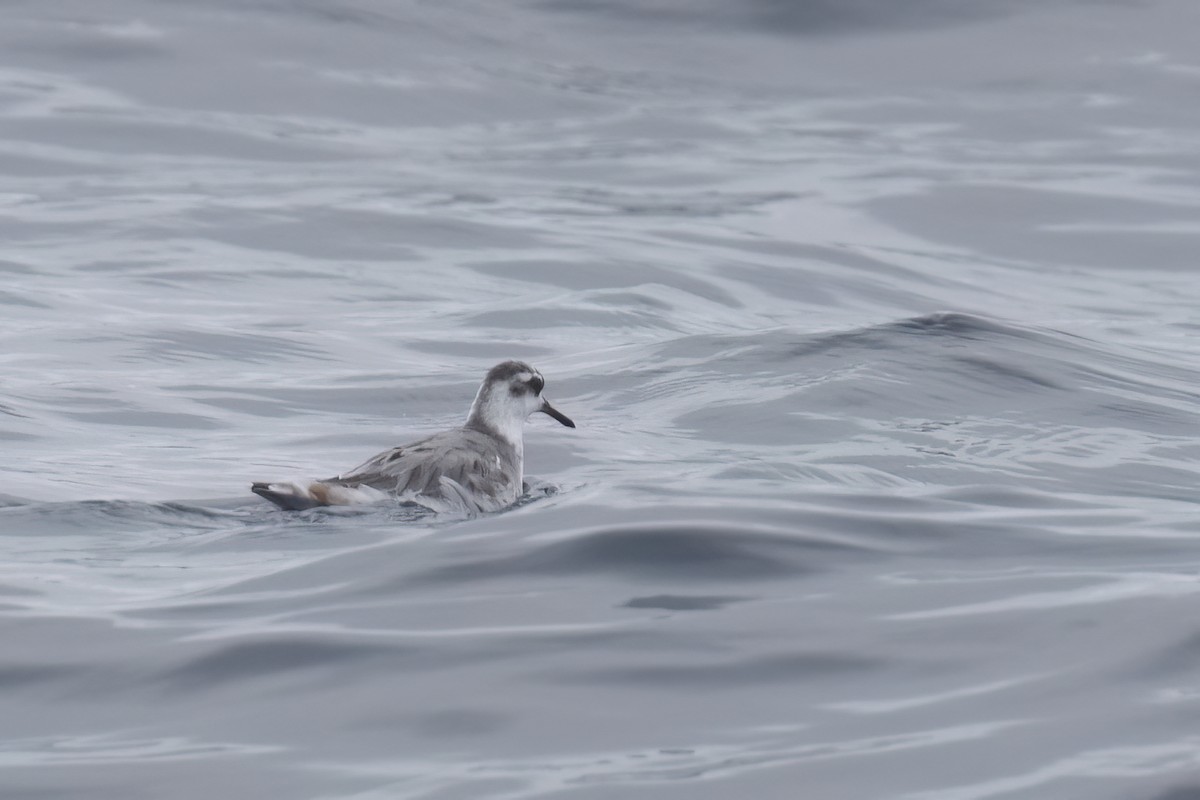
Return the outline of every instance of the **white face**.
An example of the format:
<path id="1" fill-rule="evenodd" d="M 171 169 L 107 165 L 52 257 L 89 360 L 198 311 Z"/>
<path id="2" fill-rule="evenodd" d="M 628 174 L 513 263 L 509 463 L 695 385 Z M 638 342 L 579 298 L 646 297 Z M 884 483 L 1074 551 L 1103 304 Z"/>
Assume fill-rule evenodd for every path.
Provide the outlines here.
<path id="1" fill-rule="evenodd" d="M 507 383 L 507 393 L 518 405 L 524 418 L 542 409 L 543 402 L 542 393 L 544 386 L 544 380 L 538 372 L 521 372 L 511 378 Z"/>
<path id="2" fill-rule="evenodd" d="M 542 395 L 545 382 L 540 373 L 522 362 L 504 362 L 490 371 L 474 402 L 468 422 L 475 420 L 500 434 L 504 438 L 517 443 L 520 439 L 520 431 L 526 418 L 535 412 L 544 412 L 567 427 L 574 427 L 574 423 L 551 406 Z"/>
<path id="3" fill-rule="evenodd" d="M 472 411 L 479 414 L 485 422 L 497 429 L 507 431 L 514 425 L 520 426 L 528 416 L 542 408 L 543 402 L 540 392 L 544 382 L 536 372 L 528 370 L 512 371 L 502 376 L 490 376 L 481 388 Z"/>

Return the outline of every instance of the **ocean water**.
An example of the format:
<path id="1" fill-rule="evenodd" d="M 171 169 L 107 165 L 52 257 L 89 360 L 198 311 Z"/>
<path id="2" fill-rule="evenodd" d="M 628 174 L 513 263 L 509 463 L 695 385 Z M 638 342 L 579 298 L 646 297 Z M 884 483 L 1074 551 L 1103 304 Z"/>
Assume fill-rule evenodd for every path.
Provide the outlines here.
<path id="1" fill-rule="evenodd" d="M 1200 797 L 1200 159 L 1200 6 L 1184 0 L 1079 1 L 707 0 L 272 0 L 204 2 L 32 0 L 4 3 L 0 59 L 0 797 L 9 800 L 620 798 L 910 800 L 1195 800 Z M 525 432 L 530 495 L 511 511 L 472 519 L 418 517 L 398 507 L 282 513 L 248 492 L 250 481 L 338 473 L 386 447 L 460 423 L 484 370 L 510 356 L 536 364 L 574 431 L 538 415 Z"/>

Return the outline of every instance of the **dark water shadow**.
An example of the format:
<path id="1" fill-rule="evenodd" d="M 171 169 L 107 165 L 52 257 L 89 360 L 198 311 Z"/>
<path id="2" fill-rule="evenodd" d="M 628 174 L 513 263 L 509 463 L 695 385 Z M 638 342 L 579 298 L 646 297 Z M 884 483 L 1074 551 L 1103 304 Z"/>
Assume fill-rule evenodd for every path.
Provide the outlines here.
<path id="1" fill-rule="evenodd" d="M 921 29 L 965 24 L 1014 14 L 1044 6 L 1031 0 L 996 0 L 986 3 L 966 3 L 955 0 L 908 0 L 904 2 L 889 0 L 750 0 L 738 3 L 723 3 L 718 0 L 671 0 L 649 3 L 632 0 L 541 0 L 535 5 L 551 11 L 591 15 L 629 24 L 695 28 L 717 30 L 731 27 L 777 34 L 804 36 L 839 35 L 873 31 Z M 1094 0 L 1070 0 L 1074 3 L 1086 4 Z"/>
<path id="2" fill-rule="evenodd" d="M 646 577 L 670 577 L 688 580 L 766 580 L 799 576 L 814 572 L 821 552 L 856 550 L 850 545 L 704 523 L 631 524 L 588 531 L 564 540 L 538 545 L 518 554 L 456 563 L 412 575 L 407 581 L 418 583 L 454 583 L 536 575 L 615 574 Z"/>
<path id="3" fill-rule="evenodd" d="M 0 493 L 0 508 L 4 508 L 29 505 L 35 503 L 36 501 L 14 495 Z"/>
<path id="4" fill-rule="evenodd" d="M 716 610 L 734 603 L 747 601 L 753 598 L 739 596 L 667 595 L 653 595 L 655 596 L 635 597 L 620 606 L 621 608 L 644 609 L 655 609 L 673 611 L 693 611 Z"/>
<path id="5" fill-rule="evenodd" d="M 159 503 L 119 500 L 87 500 L 56 502 L 22 501 L 18 498 L 9 498 L 16 502 L 0 503 L 0 519 L 4 519 L 4 528 L 11 532 L 48 532 L 66 529 L 103 529 L 107 527 L 152 527 L 170 530 L 189 530 L 223 528 L 232 525 L 253 525 L 258 521 L 252 512 L 240 508 L 197 505 L 178 502 L 165 502 Z"/>
<path id="6" fill-rule="evenodd" d="M 1194 786 L 1185 786 L 1170 789 L 1163 793 L 1153 796 L 1152 800 L 1200 800 L 1200 785 Z"/>
<path id="7" fill-rule="evenodd" d="M 11 664 L 0 667 L 0 691 L 15 690 L 23 691 L 33 685 L 52 682 L 65 678 L 71 678 L 85 672 L 85 668 L 65 665 L 43 664 Z"/>
<path id="8" fill-rule="evenodd" d="M 787 683 L 842 676 L 849 672 L 861 672 L 883 669 L 889 662 L 875 658 L 845 653 L 813 651 L 768 654 L 718 664 L 656 665 L 610 667 L 564 671 L 548 676 L 552 681 L 565 683 L 612 684 L 660 690 L 692 691 L 698 688 L 729 689 L 766 684 Z"/>
<path id="9" fill-rule="evenodd" d="M 1146 426 L 1161 417 L 1162 426 L 1176 430 L 1190 416 L 1171 406 L 1183 403 L 1200 406 L 1200 373 L 1151 353 L 1120 349 L 1067 332 L 1027 326 L 974 314 L 955 312 L 939 312 L 848 330 L 805 335 L 777 329 L 749 335 L 684 337 L 658 346 L 657 357 L 702 365 L 706 374 L 750 378 L 765 374 L 815 375 L 847 365 L 872 365 L 888 383 L 876 389 L 863 378 L 846 387 L 834 382 L 814 387 L 798 387 L 807 406 L 821 402 L 820 391 L 842 392 L 838 403 L 869 414 L 872 405 L 921 406 L 931 411 L 986 413 L 993 408 L 1016 409 L 1057 393 L 1061 403 L 1095 401 L 1097 412 L 1110 411 Z"/>
<path id="10" fill-rule="evenodd" d="M 398 647 L 322 641 L 309 638 L 277 638 L 267 641 L 238 642 L 197 657 L 176 668 L 167 671 L 158 679 L 175 689 L 187 690 L 252 679 L 273 677 L 283 673 L 347 664 L 373 658 L 403 654 L 404 649 Z"/>

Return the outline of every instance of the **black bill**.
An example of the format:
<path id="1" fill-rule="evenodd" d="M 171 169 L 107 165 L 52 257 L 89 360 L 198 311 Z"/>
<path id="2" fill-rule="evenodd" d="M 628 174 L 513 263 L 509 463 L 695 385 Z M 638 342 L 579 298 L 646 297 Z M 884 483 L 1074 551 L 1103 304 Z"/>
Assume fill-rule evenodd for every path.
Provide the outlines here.
<path id="1" fill-rule="evenodd" d="M 575 423 L 569 418 L 553 407 L 548 401 L 543 398 L 540 411 L 548 415 L 559 422 L 563 425 L 568 427 L 575 428 Z"/>

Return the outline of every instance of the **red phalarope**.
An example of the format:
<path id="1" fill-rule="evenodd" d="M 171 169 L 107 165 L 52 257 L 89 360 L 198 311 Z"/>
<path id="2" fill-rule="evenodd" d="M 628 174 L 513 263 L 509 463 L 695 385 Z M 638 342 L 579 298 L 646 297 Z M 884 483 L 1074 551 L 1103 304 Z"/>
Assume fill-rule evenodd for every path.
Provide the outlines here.
<path id="1" fill-rule="evenodd" d="M 294 510 L 323 506 L 375 503 L 390 497 L 423 505 L 436 511 L 461 510 L 470 513 L 495 511 L 511 505 L 523 494 L 523 428 L 526 418 L 536 412 L 545 413 L 567 427 L 575 428 L 574 422 L 553 407 L 542 395 L 545 380 L 537 370 L 520 361 L 506 361 L 493 367 L 482 382 L 464 425 L 381 453 L 346 473 L 325 480 L 252 484 L 252 491 L 282 508 Z"/>

